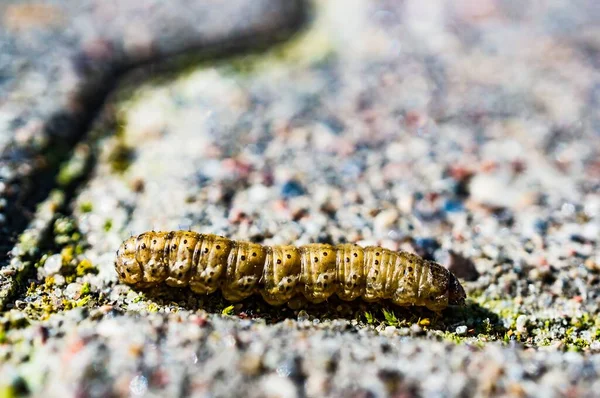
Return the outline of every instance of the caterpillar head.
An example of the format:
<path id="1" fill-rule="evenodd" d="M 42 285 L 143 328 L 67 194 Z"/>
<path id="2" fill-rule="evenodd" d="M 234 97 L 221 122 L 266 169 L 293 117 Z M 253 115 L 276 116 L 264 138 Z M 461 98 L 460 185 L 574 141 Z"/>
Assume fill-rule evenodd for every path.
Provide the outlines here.
<path id="1" fill-rule="evenodd" d="M 426 288 L 421 292 L 424 305 L 434 311 L 440 311 L 444 309 L 449 305 L 456 305 L 460 306 L 465 304 L 466 295 L 464 290 L 460 283 L 454 274 L 439 264 L 429 261 L 426 265 L 430 273 L 429 278 L 430 282 L 425 284 Z"/>
<path id="2" fill-rule="evenodd" d="M 466 294 L 463 288 L 458 280 L 455 275 L 450 272 L 449 271 L 448 290 L 448 305 L 457 305 L 461 306 L 465 304 Z"/>

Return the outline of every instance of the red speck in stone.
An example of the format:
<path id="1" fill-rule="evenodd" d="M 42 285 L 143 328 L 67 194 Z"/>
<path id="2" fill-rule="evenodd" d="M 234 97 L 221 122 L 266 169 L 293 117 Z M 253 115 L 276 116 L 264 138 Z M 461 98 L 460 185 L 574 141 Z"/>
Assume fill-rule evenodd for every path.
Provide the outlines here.
<path id="1" fill-rule="evenodd" d="M 481 165 L 480 167 L 483 172 L 488 173 L 493 171 L 496 170 L 498 166 L 496 162 L 492 161 L 484 161 Z"/>
<path id="2" fill-rule="evenodd" d="M 231 158 L 222 160 L 222 164 L 223 168 L 232 174 L 234 174 L 238 177 L 244 179 L 248 177 L 252 170 L 252 165 L 249 163 L 242 160 Z"/>
<path id="3" fill-rule="evenodd" d="M 194 324 L 195 323 L 200 327 L 204 327 L 208 322 L 208 320 L 204 317 L 198 317 L 198 318 L 194 320 Z"/>
<path id="4" fill-rule="evenodd" d="M 287 203 L 283 200 L 276 200 L 273 204 L 273 209 L 275 212 L 282 213 L 284 212 L 287 213 L 288 209 Z"/>
<path id="5" fill-rule="evenodd" d="M 565 397 L 570 398 L 576 398 L 582 395 L 580 389 L 576 386 L 570 386 L 565 392 Z"/>
<path id="6" fill-rule="evenodd" d="M 113 308 L 113 306 L 111 305 L 104 305 L 100 307 L 100 311 L 104 314 L 106 314 L 110 312 Z"/>
<path id="7" fill-rule="evenodd" d="M 64 354 L 63 356 L 63 360 L 64 362 L 68 362 L 72 357 L 82 349 L 85 345 L 84 341 L 78 338 L 68 344 Z"/>
<path id="8" fill-rule="evenodd" d="M 455 233 L 454 237 L 457 242 L 460 243 L 466 242 L 464 241 L 466 240 L 462 233 Z"/>
<path id="9" fill-rule="evenodd" d="M 229 221 L 234 224 L 238 224 L 240 223 L 247 218 L 247 217 L 246 213 L 239 209 L 232 209 L 229 216 Z"/>
<path id="10" fill-rule="evenodd" d="M 427 200 L 430 202 L 435 202 L 439 195 L 437 192 L 428 192 L 425 196 L 426 200 Z"/>
<path id="11" fill-rule="evenodd" d="M 242 319 L 247 319 L 249 317 L 247 313 L 243 312 L 240 312 L 238 315 L 239 318 Z"/>
<path id="12" fill-rule="evenodd" d="M 448 171 L 451 177 L 456 181 L 463 181 L 467 179 L 473 175 L 474 173 L 472 170 L 466 167 L 458 165 L 454 166 L 450 166 Z"/>
<path id="13" fill-rule="evenodd" d="M 165 387 L 168 383 L 169 381 L 168 374 L 161 369 L 156 369 L 151 375 L 150 380 L 150 384 L 154 387 L 160 388 Z"/>
<path id="14" fill-rule="evenodd" d="M 249 176 L 253 169 L 253 165 L 247 162 L 238 160 L 236 163 L 236 169 L 239 175 L 245 177 L 245 178 Z"/>
<path id="15" fill-rule="evenodd" d="M 578 303 L 582 303 L 583 301 L 583 297 L 578 295 L 573 297 L 573 301 L 577 302 Z"/>
<path id="16" fill-rule="evenodd" d="M 234 171 L 235 167 L 235 160 L 231 158 L 227 158 L 227 159 L 222 160 L 221 165 L 223 168 L 229 172 L 230 172 Z"/>
<path id="17" fill-rule="evenodd" d="M 541 257 L 538 261 L 538 265 L 543 266 L 547 266 L 548 264 L 547 259 L 545 257 Z"/>
<path id="18" fill-rule="evenodd" d="M 422 112 L 416 111 L 410 111 L 405 114 L 404 120 L 406 127 L 411 128 L 420 128 L 424 126 L 426 122 L 427 118 L 426 117 Z"/>
<path id="19" fill-rule="evenodd" d="M 596 160 L 598 161 L 593 161 L 588 164 L 585 170 L 586 174 L 587 174 L 591 177 L 596 177 L 600 178 L 600 160 Z"/>

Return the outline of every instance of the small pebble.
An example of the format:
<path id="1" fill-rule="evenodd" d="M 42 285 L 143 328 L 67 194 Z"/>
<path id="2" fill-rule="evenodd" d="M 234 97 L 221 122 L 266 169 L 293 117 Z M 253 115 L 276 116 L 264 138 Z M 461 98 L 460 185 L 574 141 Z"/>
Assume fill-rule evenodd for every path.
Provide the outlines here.
<path id="1" fill-rule="evenodd" d="M 375 232 L 381 236 L 386 236 L 389 231 L 394 225 L 399 215 L 398 211 L 392 208 L 393 209 L 387 209 L 379 213 L 375 218 L 373 222 L 373 227 L 374 225 Z"/>
<path id="2" fill-rule="evenodd" d="M 394 335 L 396 332 L 396 327 L 392 326 L 388 326 L 384 328 L 383 335 L 390 336 Z"/>
<path id="3" fill-rule="evenodd" d="M 259 395 L 271 398 L 294 398 L 298 396 L 295 385 L 289 378 L 276 375 L 272 375 L 261 378 L 261 384 L 262 394 Z"/>
<path id="4" fill-rule="evenodd" d="M 444 210 L 447 212 L 451 213 L 460 212 L 464 210 L 464 207 L 462 202 L 457 200 L 446 200 L 444 204 Z"/>
<path id="5" fill-rule="evenodd" d="M 424 332 L 422 328 L 422 327 L 417 324 L 414 324 L 410 326 L 410 332 L 415 335 L 420 335 Z"/>
<path id="6" fill-rule="evenodd" d="M 44 266 L 45 273 L 48 275 L 52 275 L 56 274 L 61 271 L 60 270 L 62 266 L 62 256 L 59 254 L 54 254 L 46 259 Z"/>
<path id="7" fill-rule="evenodd" d="M 294 180 L 290 180 L 283 185 L 281 189 L 281 194 L 283 198 L 288 199 L 304 195 L 306 191 L 302 185 L 298 181 Z"/>
<path id="8" fill-rule="evenodd" d="M 129 387 L 130 392 L 132 396 L 143 396 L 146 394 L 148 387 L 148 381 L 146 377 L 142 375 L 136 375 L 131 381 Z"/>
<path id="9" fill-rule="evenodd" d="M 519 315 L 516 320 L 516 331 L 523 334 L 528 332 L 526 327 L 528 322 L 528 317 L 525 315 Z"/>
<path id="10" fill-rule="evenodd" d="M 308 320 L 309 320 L 309 316 L 307 312 L 304 310 L 302 310 L 298 312 L 297 318 L 298 322 L 302 322 Z"/>

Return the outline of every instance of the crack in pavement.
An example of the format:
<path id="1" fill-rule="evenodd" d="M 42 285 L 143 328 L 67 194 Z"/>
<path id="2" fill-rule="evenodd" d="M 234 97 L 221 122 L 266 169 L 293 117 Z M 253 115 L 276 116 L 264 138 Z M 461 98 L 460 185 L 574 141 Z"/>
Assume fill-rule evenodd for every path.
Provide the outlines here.
<path id="1" fill-rule="evenodd" d="M 150 64 L 154 72 L 168 61 L 183 55 L 195 54 L 212 59 L 244 52 L 260 50 L 288 38 L 303 26 L 308 16 L 308 7 L 304 0 L 236 0 L 225 2 L 215 2 L 174 0 L 167 3 L 156 0 L 127 2 L 70 0 L 65 2 L 33 3 L 10 1 L 0 5 L 0 20 L 5 28 L 0 37 L 0 169 L 0 269 L 5 268 L 17 238 L 34 218 L 36 206 L 43 202 L 56 185 L 56 176 L 62 163 L 67 160 L 78 142 L 84 137 L 107 97 L 122 76 L 135 68 Z M 15 274 L 4 272 L 0 277 L 0 286 L 14 285 Z"/>

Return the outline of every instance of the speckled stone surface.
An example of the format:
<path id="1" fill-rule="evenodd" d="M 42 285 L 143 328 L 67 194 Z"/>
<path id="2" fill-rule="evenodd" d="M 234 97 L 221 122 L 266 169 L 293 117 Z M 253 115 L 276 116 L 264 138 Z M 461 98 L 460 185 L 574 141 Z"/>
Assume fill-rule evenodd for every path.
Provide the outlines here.
<path id="1" fill-rule="evenodd" d="M 38 207 L 34 223 L 20 238 L 2 275 L 21 282 L 5 302 L 0 331 L 0 383 L 7 394 L 79 396 L 382 396 L 594 396 L 600 388 L 600 250 L 600 27 L 600 9 L 594 1 L 563 2 L 461 1 L 336 1 L 316 1 L 310 26 L 290 42 L 271 51 L 187 67 L 165 77 L 146 69 L 121 83 L 58 174 L 58 187 L 75 183 L 76 189 L 59 189 Z M 115 251 L 123 239 L 145 230 L 190 229 L 264 243 L 355 242 L 413 251 L 442 263 L 460 277 L 470 297 L 466 308 L 450 308 L 440 316 L 422 309 L 398 309 L 389 304 L 346 303 L 336 300 L 299 309 L 269 307 L 257 297 L 232 305 L 217 295 L 198 297 L 185 290 L 167 289 L 139 292 L 118 283 L 113 266 Z M 48 229 L 46 234 L 32 234 L 36 227 Z"/>

